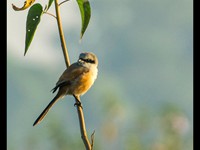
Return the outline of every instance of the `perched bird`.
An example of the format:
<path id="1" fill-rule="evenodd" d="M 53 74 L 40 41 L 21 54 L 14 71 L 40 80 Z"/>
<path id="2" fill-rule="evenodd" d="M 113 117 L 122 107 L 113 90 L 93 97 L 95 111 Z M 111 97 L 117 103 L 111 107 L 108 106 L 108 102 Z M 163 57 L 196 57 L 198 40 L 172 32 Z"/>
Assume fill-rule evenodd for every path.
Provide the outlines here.
<path id="1" fill-rule="evenodd" d="M 43 118 L 46 116 L 46 115 L 50 109 L 58 100 L 62 98 L 66 95 L 73 95 L 77 100 L 78 101 L 80 96 L 87 92 L 93 84 L 97 77 L 98 71 L 97 67 L 98 65 L 98 60 L 95 54 L 94 54 L 90 52 L 80 53 L 78 61 L 70 65 L 63 73 L 60 77 L 56 85 L 52 90 L 53 94 L 58 88 L 58 92 L 56 95 L 53 99 L 47 106 L 36 120 L 33 125 L 34 126 L 44 119 Z M 79 103 L 75 103 L 75 105 L 81 104 L 80 100 Z"/>

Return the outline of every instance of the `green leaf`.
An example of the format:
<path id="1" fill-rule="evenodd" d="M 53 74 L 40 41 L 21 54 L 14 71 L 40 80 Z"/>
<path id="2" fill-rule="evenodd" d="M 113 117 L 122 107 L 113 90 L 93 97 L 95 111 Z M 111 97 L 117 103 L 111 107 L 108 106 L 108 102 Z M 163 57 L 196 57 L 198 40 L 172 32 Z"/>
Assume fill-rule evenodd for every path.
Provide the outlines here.
<path id="1" fill-rule="evenodd" d="M 35 4 L 29 9 L 29 10 L 26 23 L 26 33 L 25 46 L 25 50 L 24 55 L 25 55 L 31 43 L 37 27 L 40 21 L 41 16 L 43 12 L 42 7 L 39 3 Z"/>
<path id="2" fill-rule="evenodd" d="M 49 11 L 47 10 L 49 9 L 51 5 L 54 0 L 49 0 L 48 5 L 47 7 L 46 5 L 45 11 Z"/>
<path id="3" fill-rule="evenodd" d="M 90 4 L 88 0 L 77 0 L 77 2 L 79 6 L 80 11 L 82 20 L 82 25 L 81 30 L 80 39 L 82 38 L 85 31 L 88 25 L 90 20 L 91 14 Z"/>

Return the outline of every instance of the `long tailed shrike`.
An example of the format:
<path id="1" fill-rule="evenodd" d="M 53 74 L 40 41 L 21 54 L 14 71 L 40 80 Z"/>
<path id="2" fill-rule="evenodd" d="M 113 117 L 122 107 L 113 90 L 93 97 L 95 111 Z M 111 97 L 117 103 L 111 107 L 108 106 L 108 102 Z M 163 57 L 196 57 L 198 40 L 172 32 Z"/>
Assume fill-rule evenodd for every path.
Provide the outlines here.
<path id="1" fill-rule="evenodd" d="M 98 70 L 97 68 L 98 64 L 98 60 L 95 54 L 94 54 L 90 52 L 80 53 L 78 61 L 70 65 L 63 73 L 60 77 L 56 85 L 52 90 L 53 94 L 58 88 L 58 92 L 56 95 L 53 99 L 47 106 L 36 120 L 33 125 L 34 126 L 44 119 L 43 118 L 46 116 L 46 115 L 50 109 L 58 100 L 62 98 L 66 95 L 73 95 L 79 99 L 79 97 L 88 91 L 93 84 L 97 77 Z"/>

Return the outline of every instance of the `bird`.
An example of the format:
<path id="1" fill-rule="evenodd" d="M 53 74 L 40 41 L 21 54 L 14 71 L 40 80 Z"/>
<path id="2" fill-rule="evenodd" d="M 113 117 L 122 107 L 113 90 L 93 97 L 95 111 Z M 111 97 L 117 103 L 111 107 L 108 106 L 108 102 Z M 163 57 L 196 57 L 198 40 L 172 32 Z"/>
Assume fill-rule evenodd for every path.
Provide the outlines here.
<path id="1" fill-rule="evenodd" d="M 78 61 L 74 63 L 69 66 L 62 74 L 57 82 L 55 87 L 52 90 L 53 93 L 57 91 L 58 88 L 58 91 L 56 95 L 50 102 L 35 121 L 33 125 L 34 126 L 41 122 L 47 114 L 50 109 L 57 101 L 61 99 L 67 95 L 72 95 L 76 98 L 77 102 L 73 105 L 77 105 L 81 106 L 80 97 L 81 96 L 87 92 L 91 87 L 95 81 L 97 77 L 98 73 L 98 59 L 96 55 L 94 53 L 90 52 L 81 52 L 79 56 Z"/>

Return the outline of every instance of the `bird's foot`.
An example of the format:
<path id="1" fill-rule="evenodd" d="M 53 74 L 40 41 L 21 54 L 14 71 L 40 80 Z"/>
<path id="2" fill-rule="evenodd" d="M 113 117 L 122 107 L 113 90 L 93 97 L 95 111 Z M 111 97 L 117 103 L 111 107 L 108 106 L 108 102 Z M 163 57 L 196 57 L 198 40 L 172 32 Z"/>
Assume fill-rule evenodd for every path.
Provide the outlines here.
<path id="1" fill-rule="evenodd" d="M 77 106 L 82 108 L 83 109 L 82 105 L 80 101 L 76 101 L 76 103 L 74 103 L 74 107 Z"/>

